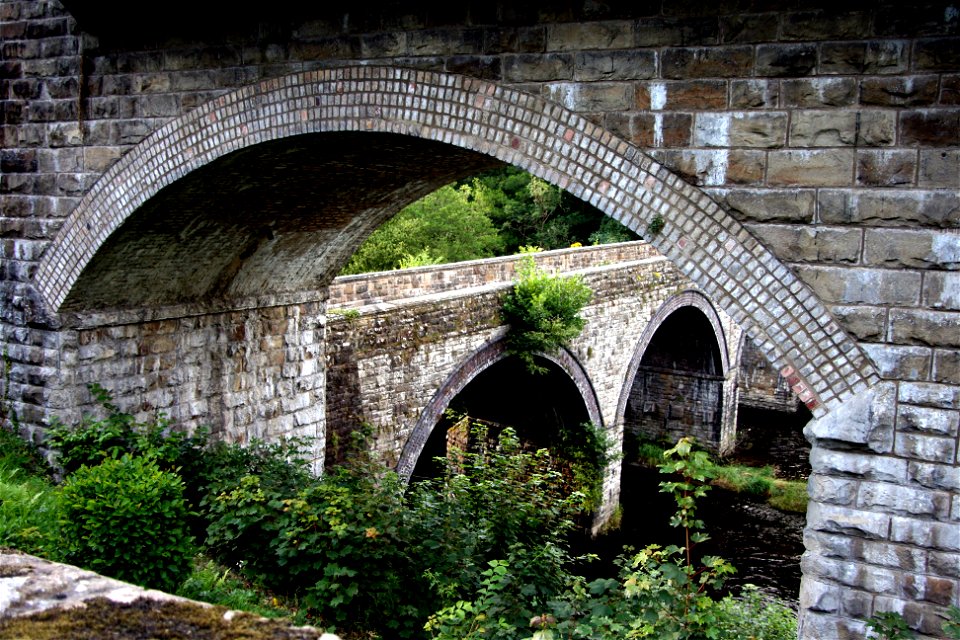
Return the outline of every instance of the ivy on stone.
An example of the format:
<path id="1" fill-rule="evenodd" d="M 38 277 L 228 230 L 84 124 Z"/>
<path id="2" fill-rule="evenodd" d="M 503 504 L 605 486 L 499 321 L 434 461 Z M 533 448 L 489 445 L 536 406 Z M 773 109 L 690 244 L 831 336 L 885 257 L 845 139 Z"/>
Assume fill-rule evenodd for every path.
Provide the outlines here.
<path id="1" fill-rule="evenodd" d="M 578 336 L 587 322 L 580 316 L 581 309 L 591 300 L 592 292 L 580 276 L 559 276 L 546 273 L 537 266 L 532 254 L 540 250 L 536 248 L 520 248 L 525 254 L 517 266 L 517 278 L 512 290 L 504 299 L 501 311 L 502 320 L 509 325 L 507 340 L 507 352 L 521 359 L 531 373 L 545 373 L 547 369 L 534 361 L 537 354 L 555 352 Z"/>

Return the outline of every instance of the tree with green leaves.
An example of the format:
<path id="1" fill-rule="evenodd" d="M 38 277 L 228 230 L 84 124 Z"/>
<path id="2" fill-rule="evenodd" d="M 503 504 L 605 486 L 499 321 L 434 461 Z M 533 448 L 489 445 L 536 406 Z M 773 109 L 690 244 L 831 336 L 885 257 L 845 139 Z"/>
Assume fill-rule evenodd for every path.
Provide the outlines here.
<path id="1" fill-rule="evenodd" d="M 468 185 L 455 186 L 447 185 L 406 207 L 392 219 L 375 231 L 353 256 L 341 273 L 351 274 L 492 257 L 501 251 L 502 243 L 491 220 L 487 202 L 473 197 L 473 188 Z"/>

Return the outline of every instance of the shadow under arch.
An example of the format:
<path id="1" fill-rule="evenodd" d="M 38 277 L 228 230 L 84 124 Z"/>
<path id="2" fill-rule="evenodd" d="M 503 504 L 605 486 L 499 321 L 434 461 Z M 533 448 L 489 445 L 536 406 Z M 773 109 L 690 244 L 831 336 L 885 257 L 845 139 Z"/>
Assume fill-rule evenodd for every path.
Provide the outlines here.
<path id="1" fill-rule="evenodd" d="M 452 374 L 435 394 L 422 413 L 405 444 L 396 468 L 398 474 L 404 482 L 409 481 L 420 457 L 437 423 L 453 399 L 481 373 L 509 356 L 505 340 L 499 339 L 480 348 L 472 355 Z M 580 393 L 590 421 L 599 428 L 604 428 L 597 396 L 584 368 L 568 350 L 562 349 L 555 353 L 538 355 L 554 364 L 567 374 Z"/>
<path id="2" fill-rule="evenodd" d="M 623 139 L 553 102 L 490 82 L 453 74 L 390 67 L 355 65 L 303 72 L 266 80 L 215 99 L 163 125 L 116 162 L 81 199 L 42 258 L 32 283 L 48 313 L 58 314 L 86 270 L 109 267 L 94 258 L 131 216 L 162 190 L 232 152 L 281 139 L 316 133 L 360 132 L 398 135 L 450 145 L 521 167 L 584 200 L 643 235 L 734 319 L 781 372 L 794 381 L 794 389 L 816 417 L 880 380 L 871 362 L 810 289 L 739 223 L 699 189 L 688 184 Z M 270 272 L 286 258 L 299 258 L 302 246 L 287 247 L 269 226 L 246 229 L 220 270 L 251 291 L 267 290 L 300 270 Z M 188 237 L 209 220 L 182 220 L 170 237 Z M 254 304 L 283 304 L 283 297 L 261 296 Z M 308 271 L 302 279 L 318 287 L 327 284 Z M 361 226 L 351 237 L 358 243 L 371 229 Z M 428 185 L 414 185 L 407 197 L 422 194 Z M 665 223 L 655 235 L 646 231 L 651 222 Z M 346 260 L 331 244 L 331 261 Z M 205 288 L 216 292 L 220 281 L 213 277 Z M 192 282 L 190 272 L 178 274 L 182 282 Z"/>
<path id="3" fill-rule="evenodd" d="M 717 348 L 716 358 L 721 371 L 716 372 L 723 380 L 721 402 L 721 415 L 716 444 L 723 450 L 734 434 L 736 415 L 736 378 L 730 374 L 737 368 L 736 355 L 740 343 L 730 344 L 719 314 L 711 301 L 702 293 L 691 289 L 672 296 L 659 307 L 647 325 L 638 341 L 626 373 L 619 397 L 615 419 L 618 424 L 625 424 L 632 390 L 644 359 L 655 337 L 664 325 L 679 312 L 685 309 L 696 310 L 712 331 L 712 338 Z"/>

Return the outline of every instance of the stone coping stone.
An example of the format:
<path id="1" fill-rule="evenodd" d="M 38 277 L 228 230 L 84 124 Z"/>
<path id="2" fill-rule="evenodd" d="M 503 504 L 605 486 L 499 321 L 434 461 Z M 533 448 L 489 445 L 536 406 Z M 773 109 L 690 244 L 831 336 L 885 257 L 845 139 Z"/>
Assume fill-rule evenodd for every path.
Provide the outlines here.
<path id="1" fill-rule="evenodd" d="M 340 640 L 335 636 L 312 627 L 298 627 L 282 621 L 268 619 L 140 587 L 73 566 L 54 562 L 14 551 L 4 550 L 0 552 L 0 639 L 39 640 L 68 637 L 77 639 L 132 640 L 156 637 L 156 632 L 173 633 L 162 637 L 185 637 L 215 640 L 240 637 L 300 640 Z"/>

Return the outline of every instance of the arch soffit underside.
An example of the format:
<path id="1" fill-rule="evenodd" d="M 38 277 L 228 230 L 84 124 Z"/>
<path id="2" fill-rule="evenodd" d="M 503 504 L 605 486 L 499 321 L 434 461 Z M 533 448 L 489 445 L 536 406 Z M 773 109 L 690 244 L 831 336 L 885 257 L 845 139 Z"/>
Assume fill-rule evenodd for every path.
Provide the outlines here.
<path id="1" fill-rule="evenodd" d="M 720 352 L 722 372 L 725 378 L 728 374 L 731 366 L 728 342 L 718 313 L 711 301 L 703 294 L 697 291 L 687 290 L 673 296 L 666 301 L 658 308 L 645 328 L 638 341 L 626 373 L 618 402 L 616 417 L 617 422 L 622 423 L 633 384 L 644 356 L 655 334 L 673 313 L 683 308 L 695 308 L 702 312 L 711 327 Z"/>
<path id="2" fill-rule="evenodd" d="M 788 380 L 816 416 L 880 380 L 869 360 L 806 286 L 739 223 L 700 190 L 684 182 L 629 143 L 557 104 L 492 82 L 457 75 L 392 67 L 348 66 L 293 74 L 252 85 L 215 99 L 159 128 L 112 166 L 84 196 L 42 259 L 34 283 L 51 311 L 57 311 L 87 263 L 123 221 L 160 190 L 206 164 L 236 150 L 285 137 L 324 132 L 365 131 L 415 136 L 478 151 L 526 170 L 588 202 L 645 237 L 741 326 Z M 665 223 L 659 234 L 648 233 L 647 226 L 658 217 Z"/>
<path id="3" fill-rule="evenodd" d="M 409 480 L 415 468 L 420 456 L 436 424 L 453 399 L 475 379 L 480 373 L 509 356 L 505 340 L 499 339 L 480 348 L 450 375 L 422 412 L 404 447 L 396 468 L 398 475 L 405 481 Z M 556 365 L 568 376 L 578 389 L 584 402 L 590 421 L 599 428 L 603 428 L 603 422 L 598 400 L 594 389 L 585 370 L 573 355 L 566 348 L 550 354 L 542 353 L 538 355 Z"/>

